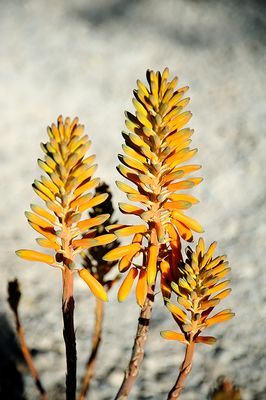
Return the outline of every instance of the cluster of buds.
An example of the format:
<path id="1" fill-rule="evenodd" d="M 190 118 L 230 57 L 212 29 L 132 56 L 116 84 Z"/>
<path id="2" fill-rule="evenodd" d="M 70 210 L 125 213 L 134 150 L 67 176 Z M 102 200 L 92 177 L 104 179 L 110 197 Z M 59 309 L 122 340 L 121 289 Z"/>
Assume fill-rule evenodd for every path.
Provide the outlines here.
<path id="1" fill-rule="evenodd" d="M 25 213 L 29 223 L 42 237 L 35 239 L 39 245 L 54 251 L 54 256 L 33 250 L 23 249 L 16 252 L 18 256 L 26 260 L 43 262 L 60 269 L 64 272 L 67 268 L 70 273 L 78 272 L 79 276 L 86 282 L 95 296 L 106 301 L 107 295 L 103 287 L 86 268 L 78 268 L 75 263 L 76 256 L 86 249 L 107 244 L 115 240 L 116 236 L 112 234 L 101 234 L 97 236 L 97 227 L 109 219 L 110 214 L 101 214 L 92 218 L 82 219 L 83 212 L 104 202 L 109 197 L 107 193 L 94 194 L 89 191 L 99 184 L 99 178 L 91 179 L 98 165 L 93 164 L 95 155 L 84 157 L 91 145 L 87 135 L 84 135 L 84 126 L 79 124 L 77 117 L 72 121 L 68 118 L 64 119 L 60 116 L 57 121 L 57 125 L 53 124 L 47 129 L 49 141 L 41 146 L 45 154 L 44 160 L 38 160 L 39 167 L 47 174 L 41 176 L 41 180 L 35 180 L 33 188 L 39 197 L 44 201 L 46 208 L 33 204 L 31 206 L 32 211 Z"/>

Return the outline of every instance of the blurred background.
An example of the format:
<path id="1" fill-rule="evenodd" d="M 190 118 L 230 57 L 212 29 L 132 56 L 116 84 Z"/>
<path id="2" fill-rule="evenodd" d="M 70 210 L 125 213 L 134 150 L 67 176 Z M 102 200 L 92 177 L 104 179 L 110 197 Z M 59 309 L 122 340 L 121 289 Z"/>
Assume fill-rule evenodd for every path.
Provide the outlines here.
<path id="1" fill-rule="evenodd" d="M 243 400 L 262 400 L 266 398 L 266 291 L 265 255 L 266 217 L 265 187 L 266 177 L 266 92 L 265 77 L 266 55 L 266 2 L 256 0 L 163 0 L 64 0 L 9 0 L 0 0 L 0 118 L 0 189 L 1 193 L 0 212 L 1 229 L 0 254 L 0 379 L 3 391 L 6 371 L 18 376 L 18 393 L 24 388 L 24 397 L 29 400 L 39 397 L 25 366 L 19 366 L 25 374 L 22 382 L 12 363 L 19 353 L 15 342 L 13 318 L 6 304 L 6 286 L 8 280 L 18 277 L 22 286 L 21 316 L 35 361 L 51 399 L 64 399 L 65 362 L 61 315 L 61 277 L 59 272 L 45 265 L 22 262 L 13 253 L 18 248 L 38 248 L 34 244 L 35 234 L 26 221 L 23 213 L 36 198 L 30 184 L 41 175 L 35 160 L 42 155 L 39 143 L 47 141 L 46 126 L 55 121 L 58 115 L 79 116 L 92 140 L 92 150 L 97 156 L 98 168 L 97 175 L 110 184 L 114 194 L 114 204 L 125 199 L 113 184 L 118 177 L 115 167 L 122 142 L 121 132 L 124 128 L 124 109 L 132 111 L 132 91 L 136 86 L 136 78 L 145 81 L 145 69 L 161 70 L 169 66 L 171 76 L 179 76 L 181 85 L 189 84 L 191 101 L 189 108 L 194 115 L 189 125 L 195 129 L 193 144 L 200 149 L 196 161 L 203 165 L 202 174 L 204 181 L 194 193 L 201 201 L 190 213 L 204 225 L 206 242 L 217 240 L 219 254 L 227 253 L 232 269 L 232 296 L 225 302 L 237 315 L 232 321 L 210 329 L 210 333 L 220 338 L 218 344 L 211 348 L 199 344 L 192 369 L 182 400 L 205 400 L 219 376 L 224 375 L 240 386 Z M 130 353 L 139 309 L 132 294 L 124 304 L 117 304 L 115 287 L 106 308 L 105 330 L 90 398 L 97 400 L 112 399 L 120 385 Z M 140 376 L 131 399 L 162 400 L 175 380 L 184 349 L 181 344 L 164 341 L 159 334 L 160 330 L 175 328 L 174 322 L 158 300 L 154 311 L 147 351 Z M 90 345 L 94 303 L 91 294 L 80 280 L 76 280 L 76 321 L 78 352 L 78 374 L 80 379 Z M 12 399 L 2 394 L 3 399 Z"/>

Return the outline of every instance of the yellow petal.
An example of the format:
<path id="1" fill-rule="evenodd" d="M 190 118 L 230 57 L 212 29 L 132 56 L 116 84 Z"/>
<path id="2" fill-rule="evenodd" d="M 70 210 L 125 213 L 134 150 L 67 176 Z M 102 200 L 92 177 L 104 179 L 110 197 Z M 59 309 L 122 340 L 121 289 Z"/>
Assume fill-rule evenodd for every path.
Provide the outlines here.
<path id="1" fill-rule="evenodd" d="M 130 201 L 143 203 L 146 204 L 149 202 L 150 198 L 148 196 L 144 195 L 137 193 L 139 194 L 127 194 L 127 197 Z"/>
<path id="2" fill-rule="evenodd" d="M 231 280 L 226 280 L 222 282 L 210 288 L 209 288 L 207 293 L 208 295 L 212 294 L 216 292 L 218 292 L 224 289 L 229 285 L 230 281 Z"/>
<path id="3" fill-rule="evenodd" d="M 138 281 L 136 287 L 136 298 L 137 302 L 140 307 L 143 307 L 147 294 L 148 288 L 147 283 L 146 270 L 141 270 L 139 274 Z"/>
<path id="4" fill-rule="evenodd" d="M 203 238 L 199 238 L 198 245 L 197 243 L 196 249 L 196 253 L 199 258 L 199 254 L 201 257 L 202 258 L 203 257 L 205 248 L 204 241 L 204 239 Z"/>
<path id="5" fill-rule="evenodd" d="M 43 228 L 38 225 L 33 223 L 29 221 L 29 223 L 32 227 L 35 230 L 40 233 L 48 239 L 55 242 L 57 238 L 56 235 L 56 234 L 53 228 L 49 229 L 47 228 Z"/>
<path id="6" fill-rule="evenodd" d="M 105 245 L 111 243 L 116 240 L 116 235 L 112 234 L 105 234 L 93 238 L 93 239 L 96 243 L 95 246 Z"/>
<path id="7" fill-rule="evenodd" d="M 202 178 L 193 178 L 185 180 L 170 184 L 167 187 L 169 191 L 176 191 L 189 189 L 193 188 L 196 184 L 199 184 L 202 180 Z"/>
<path id="8" fill-rule="evenodd" d="M 139 194 L 139 192 L 137 190 L 126 184 L 124 182 L 116 181 L 116 184 L 118 188 L 122 191 L 126 193 L 132 193 Z"/>
<path id="9" fill-rule="evenodd" d="M 54 172 L 55 171 L 46 164 L 46 163 L 39 159 L 37 161 L 40 168 L 44 171 L 49 174 Z"/>
<path id="10" fill-rule="evenodd" d="M 175 315 L 174 316 L 180 320 L 180 321 L 185 322 L 188 320 L 186 315 L 184 311 L 183 311 L 176 305 L 175 305 L 169 301 L 167 301 L 166 306 L 171 313 Z"/>
<path id="11" fill-rule="evenodd" d="M 55 250 L 57 251 L 61 249 L 59 248 L 61 248 L 59 244 L 55 242 L 53 242 L 45 238 L 37 238 L 36 240 L 39 245 L 46 248 L 50 248 Z"/>
<path id="12" fill-rule="evenodd" d="M 83 204 L 78 207 L 79 212 L 82 212 L 90 208 L 92 208 L 102 203 L 108 198 L 109 194 L 108 193 L 105 193 L 98 195 L 94 197 L 90 200 Z"/>
<path id="13" fill-rule="evenodd" d="M 163 206 L 166 210 L 186 209 L 190 208 L 192 205 L 193 204 L 187 201 L 181 200 L 177 200 L 179 201 L 175 201 L 169 202 L 169 201 L 164 203 Z"/>
<path id="14" fill-rule="evenodd" d="M 36 180 L 35 180 L 33 184 L 33 188 L 35 188 L 41 192 L 51 200 L 53 201 L 55 198 L 54 192 L 53 194 L 50 189 L 49 189 L 42 183 Z"/>
<path id="15" fill-rule="evenodd" d="M 95 238 L 83 238 L 81 239 L 74 240 L 73 239 L 72 244 L 75 249 L 79 248 L 82 249 L 88 249 L 92 247 L 97 246 L 97 242 L 93 239 Z"/>
<path id="16" fill-rule="evenodd" d="M 148 256 L 147 275 L 147 280 L 148 286 L 150 286 L 151 287 L 155 282 L 157 271 L 157 261 L 159 250 L 159 246 L 155 245 L 151 245 L 148 250 Z"/>
<path id="17" fill-rule="evenodd" d="M 183 201 L 188 202 L 192 204 L 196 204 L 200 201 L 198 199 L 191 195 L 178 193 L 173 193 L 168 197 L 173 201 Z"/>
<path id="18" fill-rule="evenodd" d="M 90 193 L 89 193 L 82 196 L 75 198 L 72 202 L 71 200 L 70 206 L 73 210 L 74 209 L 80 206 L 85 204 L 90 200 L 92 199 L 93 195 Z"/>
<path id="19" fill-rule="evenodd" d="M 77 223 L 77 228 L 79 228 L 81 232 L 90 228 L 93 227 L 103 224 L 110 216 L 110 214 L 103 214 L 92 218 L 86 219 Z"/>
<path id="20" fill-rule="evenodd" d="M 89 287 L 95 297 L 99 298 L 99 299 L 104 301 L 108 301 L 108 297 L 103 287 L 90 273 L 87 269 L 82 269 L 78 271 L 79 275 Z"/>
<path id="21" fill-rule="evenodd" d="M 119 289 L 118 294 L 118 301 L 121 302 L 125 300 L 129 293 L 131 289 L 135 279 L 138 274 L 138 272 L 136 268 L 131 268 L 128 273 L 122 284 Z"/>
<path id="22" fill-rule="evenodd" d="M 17 256 L 18 256 L 26 260 L 32 261 L 36 261 L 43 262 L 48 264 L 52 264 L 55 262 L 54 257 L 51 256 L 46 254 L 41 253 L 36 251 L 24 249 L 22 249 L 17 251 L 16 252 Z"/>
<path id="23" fill-rule="evenodd" d="M 186 225 L 181 223 L 181 222 L 174 219 L 172 219 L 172 222 L 176 227 L 177 228 L 180 235 L 183 239 L 189 242 L 193 240 L 193 235 L 191 231 Z"/>
<path id="24" fill-rule="evenodd" d="M 135 226 L 130 226 L 119 229 L 115 231 L 115 235 L 119 237 L 123 237 L 138 233 L 143 233 L 147 232 L 147 226 L 145 225 L 139 225 Z"/>
<path id="25" fill-rule="evenodd" d="M 100 180 L 99 178 L 94 178 L 96 179 L 89 180 L 88 182 L 86 181 L 79 185 L 74 191 L 74 196 L 77 197 L 89 190 L 93 188 L 99 184 Z"/>
<path id="26" fill-rule="evenodd" d="M 53 226 L 51 225 L 45 220 L 34 214 L 30 212 L 26 211 L 25 214 L 25 215 L 29 222 L 31 222 L 38 225 L 39 226 L 43 228 L 48 228 L 53 229 Z"/>
<path id="27" fill-rule="evenodd" d="M 149 171 L 147 167 L 142 163 L 134 159 L 127 156 L 122 156 L 121 159 L 127 166 L 133 169 L 140 171 L 144 173 L 148 173 Z"/>
<path id="28" fill-rule="evenodd" d="M 219 299 L 221 300 L 225 298 L 230 294 L 232 290 L 229 288 L 227 289 L 226 289 L 221 292 L 220 293 L 215 295 L 215 299 Z"/>
<path id="29" fill-rule="evenodd" d="M 60 193 L 59 192 L 59 188 L 54 184 L 52 180 L 47 178 L 48 177 L 42 176 L 41 175 L 41 180 L 44 185 L 54 194 Z"/>
<path id="30" fill-rule="evenodd" d="M 118 203 L 119 205 L 119 209 L 120 209 L 122 213 L 129 214 L 140 215 L 145 211 L 141 208 L 130 204 L 124 203 Z"/>
<path id="31" fill-rule="evenodd" d="M 195 220 L 190 217 L 189 217 L 178 211 L 173 211 L 172 214 L 173 218 L 179 221 L 185 225 L 189 228 L 196 232 L 200 233 L 204 232 L 204 231 L 200 224 Z"/>
<path id="32" fill-rule="evenodd" d="M 131 267 L 133 256 L 134 258 L 135 253 L 131 253 L 122 257 L 119 262 L 118 266 L 119 272 L 125 272 Z"/>
<path id="33" fill-rule="evenodd" d="M 192 113 L 189 111 L 187 111 L 179 115 L 174 119 L 168 122 L 168 124 L 167 124 L 172 131 L 174 130 L 178 130 L 182 128 L 190 119 L 192 117 Z"/>
<path id="34" fill-rule="evenodd" d="M 144 84 L 139 80 L 137 80 L 137 85 L 140 91 L 147 97 L 149 97 L 149 93 L 148 90 Z"/>
<path id="35" fill-rule="evenodd" d="M 170 331 L 166 330 L 167 331 L 161 331 L 160 334 L 164 339 L 169 340 L 176 340 L 182 343 L 187 344 L 188 344 L 188 342 L 185 337 L 182 333 L 179 333 L 174 331 Z"/>
<path id="36" fill-rule="evenodd" d="M 123 143 L 122 147 L 125 153 L 126 154 L 130 157 L 137 160 L 141 163 L 146 163 L 147 161 L 146 157 L 141 155 L 141 154 L 135 151 L 135 150 L 128 146 L 124 144 Z"/>
<path id="37" fill-rule="evenodd" d="M 228 309 L 226 310 L 224 310 L 218 313 L 212 317 L 207 319 L 205 322 L 208 327 L 214 324 L 222 322 L 229 320 L 235 316 L 235 314 L 230 311 L 232 310 Z"/>
<path id="38" fill-rule="evenodd" d="M 30 206 L 32 210 L 33 211 L 37 214 L 38 214 L 48 220 L 53 223 L 55 223 L 56 219 L 54 215 L 51 214 L 41 207 L 37 205 L 33 204 L 30 205 L 32 206 Z"/>
<path id="39" fill-rule="evenodd" d="M 119 259 L 124 256 L 128 253 L 132 253 L 137 252 L 141 249 L 141 245 L 138 243 L 134 243 L 127 245 L 118 247 L 118 248 L 112 250 L 106 254 L 104 255 L 103 260 L 108 261 L 114 261 Z"/>

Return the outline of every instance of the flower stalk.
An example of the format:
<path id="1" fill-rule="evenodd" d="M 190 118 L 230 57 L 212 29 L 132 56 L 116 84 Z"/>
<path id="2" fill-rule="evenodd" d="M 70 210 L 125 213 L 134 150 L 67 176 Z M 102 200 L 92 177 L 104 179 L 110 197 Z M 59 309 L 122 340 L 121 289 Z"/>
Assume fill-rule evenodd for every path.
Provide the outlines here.
<path id="1" fill-rule="evenodd" d="M 97 356 L 100 345 L 102 338 L 102 331 L 104 312 L 104 303 L 100 300 L 96 298 L 95 313 L 95 319 L 94 330 L 92 338 L 92 343 L 91 352 L 86 365 L 85 373 L 83 377 L 82 385 L 79 397 L 79 400 L 86 400 L 86 395 L 89 390 L 91 381 L 93 377 L 94 373 Z"/>
<path id="2" fill-rule="evenodd" d="M 184 387 L 185 383 L 185 381 L 192 368 L 192 361 L 195 348 L 195 343 L 194 342 L 190 343 L 186 346 L 186 348 L 185 357 L 183 362 L 177 379 L 175 384 L 168 394 L 168 396 L 167 400 L 174 400 L 178 399 Z"/>
<path id="3" fill-rule="evenodd" d="M 177 296 L 177 304 L 172 303 L 169 299 L 166 299 L 166 306 L 171 313 L 181 332 L 169 331 L 162 331 L 161 336 L 166 339 L 178 341 L 186 345 L 186 349 L 185 358 L 175 384 L 169 393 L 168 400 L 174 400 L 178 398 L 183 389 L 185 381 L 192 367 L 192 359 L 196 343 L 200 343 L 211 345 L 216 342 L 216 337 L 201 335 L 207 328 L 215 324 L 230 320 L 235 314 L 229 309 L 225 309 L 212 316 L 213 309 L 226 297 L 231 293 L 231 289 L 228 288 L 229 280 L 221 280 L 229 274 L 230 269 L 226 260 L 226 256 L 213 257 L 217 243 L 213 242 L 205 252 L 205 247 L 204 240 L 200 238 L 194 252 L 189 246 L 186 250 L 187 259 L 178 266 L 179 278 L 175 281 L 170 282 L 173 291 Z"/>
<path id="4" fill-rule="evenodd" d="M 118 240 L 99 247 L 95 247 L 83 252 L 82 253 L 84 269 L 88 271 L 105 289 L 108 292 L 119 278 L 118 274 L 111 278 L 110 279 L 109 274 L 116 265 L 116 262 L 103 261 L 102 258 L 106 253 L 112 249 L 116 248 L 119 244 Z M 96 361 L 102 338 L 102 330 L 104 314 L 104 302 L 96 297 L 95 300 L 95 311 L 94 328 L 92 338 L 92 344 L 90 353 L 85 368 L 85 372 L 82 379 L 81 390 L 79 396 L 79 400 L 85 400 L 87 394 L 90 388 L 91 381 L 93 377 L 96 364 Z M 109 215 L 108 220 L 103 220 L 101 224 L 96 227 L 97 235 L 101 235 L 105 231 L 105 227 L 113 223 L 112 219 L 114 210 L 112 203 L 112 195 L 107 184 L 102 182 L 96 189 L 96 195 L 107 193 L 108 196 L 104 202 L 92 208 L 89 214 L 92 219 L 101 217 L 101 215 Z"/>
<path id="5" fill-rule="evenodd" d="M 144 304 L 141 310 L 138 322 L 137 331 L 135 336 L 134 343 L 130 360 L 127 368 L 124 374 L 124 378 L 120 388 L 114 400 L 125 400 L 127 399 L 136 380 L 138 376 L 140 369 L 141 364 L 143 360 L 144 354 L 144 350 L 148 335 L 149 329 L 149 325 L 152 313 L 152 309 L 154 301 L 154 286 L 149 288 Z"/>
<path id="6" fill-rule="evenodd" d="M 19 283 L 17 279 L 8 283 L 8 302 L 10 307 L 14 314 L 16 326 L 16 329 L 22 353 L 30 372 L 34 381 L 36 387 L 40 394 L 40 400 L 48 400 L 48 397 L 46 391 L 43 386 L 38 372 L 35 365 L 31 354 L 26 341 L 24 329 L 21 322 L 19 314 L 19 304 L 21 296 L 21 292 L 19 287 Z"/>
<path id="7" fill-rule="evenodd" d="M 97 165 L 91 165 L 96 156 L 85 157 L 90 145 L 87 135 L 84 135 L 84 126 L 79 124 L 76 117 L 72 122 L 69 117 L 64 120 L 60 115 L 56 124 L 52 124 L 47 130 L 49 141 L 41 146 L 45 154 L 44 160 L 38 160 L 39 165 L 46 175 L 34 181 L 33 188 L 37 194 L 45 203 L 47 210 L 37 205 L 31 205 L 32 212 L 25 212 L 29 224 L 44 237 L 35 239 L 39 245 L 54 252 L 53 256 L 33 250 L 23 249 L 16 252 L 18 256 L 26 260 L 43 262 L 62 271 L 63 284 L 62 307 L 64 328 L 63 335 L 65 341 L 67 370 L 66 379 L 66 400 L 74 400 L 76 396 L 76 344 L 74 324 L 74 300 L 73 285 L 74 273 L 78 273 L 81 279 L 87 284 L 94 295 L 103 301 L 109 300 L 102 284 L 85 268 L 78 268 L 75 263 L 76 256 L 86 249 L 107 244 L 113 242 L 117 237 L 113 234 L 97 235 L 97 227 L 109 218 L 109 214 L 99 215 L 95 218 L 81 219 L 83 212 L 102 203 L 108 196 L 107 192 L 96 195 L 87 192 L 99 184 L 99 179 L 91 179 Z"/>

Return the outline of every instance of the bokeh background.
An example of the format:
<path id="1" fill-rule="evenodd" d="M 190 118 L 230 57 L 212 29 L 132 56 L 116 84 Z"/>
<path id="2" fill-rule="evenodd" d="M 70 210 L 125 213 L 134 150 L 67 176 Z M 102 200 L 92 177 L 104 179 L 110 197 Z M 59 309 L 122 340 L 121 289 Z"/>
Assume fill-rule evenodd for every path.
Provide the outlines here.
<path id="1" fill-rule="evenodd" d="M 266 398 L 266 291 L 265 255 L 266 217 L 265 187 L 266 177 L 266 93 L 265 77 L 266 55 L 266 2 L 256 0 L 193 0 L 27 0 L 0 0 L 0 138 L 0 188 L 1 192 L 0 213 L 1 228 L 0 253 L 0 376 L 2 384 L 17 354 L 12 316 L 6 305 L 6 286 L 8 280 L 18 277 L 22 284 L 23 296 L 21 314 L 30 347 L 35 355 L 34 359 L 51 399 L 64 399 L 65 363 L 61 316 L 61 277 L 59 272 L 45 265 L 22 262 L 15 257 L 14 250 L 33 246 L 35 235 L 24 219 L 24 211 L 37 199 L 30 185 L 40 174 L 36 161 L 42 154 L 38 143 L 46 141 L 46 126 L 55 120 L 59 114 L 79 117 L 92 139 L 92 151 L 97 154 L 98 174 L 113 188 L 115 204 L 124 198 L 115 187 L 117 158 L 122 142 L 121 131 L 124 127 L 124 109 L 132 110 L 131 97 L 138 78 L 144 81 L 146 68 L 159 69 L 170 67 L 171 76 L 179 75 L 180 85 L 189 84 L 193 117 L 189 125 L 195 129 L 193 143 L 199 150 L 197 161 L 203 165 L 202 174 L 204 181 L 194 193 L 202 200 L 191 212 L 204 225 L 206 241 L 218 240 L 219 252 L 228 254 L 232 269 L 231 273 L 233 293 L 225 304 L 237 313 L 232 321 L 213 328 L 211 334 L 217 335 L 219 342 L 214 348 L 198 345 L 192 372 L 182 398 L 186 400 L 205 400 L 219 376 L 225 375 L 241 387 L 243 400 L 262 400 Z M 133 294 L 124 304 L 117 304 L 115 287 L 106 308 L 105 331 L 90 399 L 112 400 L 120 384 L 130 353 L 138 313 Z M 138 382 L 132 393 L 132 399 L 162 400 L 174 382 L 184 349 L 181 344 L 164 341 L 159 334 L 160 330 L 174 328 L 174 322 L 157 299 L 146 355 Z M 76 285 L 76 322 L 78 349 L 78 373 L 80 378 L 90 345 L 90 330 L 92 326 L 94 301 L 86 286 L 78 279 Z M 25 398 L 32 400 L 39 397 L 24 366 L 24 375 Z"/>

